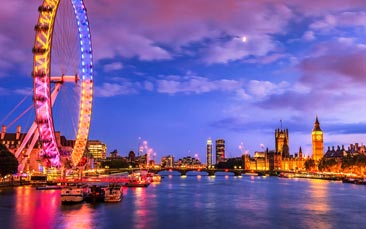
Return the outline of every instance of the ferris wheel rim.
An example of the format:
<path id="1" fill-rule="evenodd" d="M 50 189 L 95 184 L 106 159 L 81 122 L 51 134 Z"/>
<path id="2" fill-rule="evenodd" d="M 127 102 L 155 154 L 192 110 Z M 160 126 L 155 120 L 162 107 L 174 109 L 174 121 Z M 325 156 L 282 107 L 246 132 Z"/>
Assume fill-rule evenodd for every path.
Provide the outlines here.
<path id="1" fill-rule="evenodd" d="M 44 0 L 42 4 L 38 9 L 39 13 L 38 23 L 35 27 L 36 34 L 33 52 L 33 83 L 34 105 L 36 113 L 36 123 L 40 137 L 39 138 L 42 145 L 42 149 L 45 158 L 49 161 L 51 166 L 59 167 L 61 165 L 60 158 L 60 151 L 56 141 L 52 107 L 54 100 L 51 90 L 51 61 L 52 43 L 54 26 L 59 4 L 61 0 Z M 79 115 L 77 132 L 74 147 L 71 154 L 72 165 L 77 166 L 83 155 L 86 147 L 89 133 L 92 109 L 93 91 L 93 67 L 91 37 L 88 18 L 83 0 L 69 0 L 72 4 L 77 26 L 79 42 L 79 79 L 81 83 L 81 88 L 79 106 Z"/>

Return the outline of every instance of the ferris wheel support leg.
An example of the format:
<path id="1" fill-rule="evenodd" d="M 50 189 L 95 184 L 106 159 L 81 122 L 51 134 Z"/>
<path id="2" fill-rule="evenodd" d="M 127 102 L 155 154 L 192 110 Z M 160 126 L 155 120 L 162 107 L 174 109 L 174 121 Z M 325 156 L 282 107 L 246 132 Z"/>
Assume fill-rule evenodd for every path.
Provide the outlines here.
<path id="1" fill-rule="evenodd" d="M 28 157 L 33 149 L 35 144 L 39 137 L 39 133 L 37 129 L 37 125 L 36 122 L 33 122 L 32 126 L 31 126 L 26 135 L 20 146 L 17 150 L 14 156 L 18 159 L 21 153 L 24 149 L 26 145 L 29 141 L 33 134 L 34 134 L 33 138 L 30 145 L 28 147 L 23 159 L 21 159 L 21 161 L 18 167 L 18 172 L 22 172 L 23 170 Z M 53 107 L 53 105 L 60 90 L 62 84 L 61 83 L 57 83 L 52 93 L 51 98 L 51 103 Z"/>
<path id="2" fill-rule="evenodd" d="M 15 157 L 18 158 L 21 152 L 24 150 L 25 146 L 28 142 L 31 137 L 35 132 L 37 128 L 36 122 L 33 122 L 32 126 L 31 126 L 26 135 L 20 146 L 17 150 L 15 154 Z"/>
<path id="3" fill-rule="evenodd" d="M 33 137 L 31 142 L 28 148 L 27 149 L 26 154 L 25 152 L 24 157 L 18 167 L 18 171 L 19 173 L 23 172 L 23 171 L 25 164 L 27 161 L 31 152 L 34 148 L 34 146 L 36 143 L 39 137 L 39 132 L 36 130 Z"/>

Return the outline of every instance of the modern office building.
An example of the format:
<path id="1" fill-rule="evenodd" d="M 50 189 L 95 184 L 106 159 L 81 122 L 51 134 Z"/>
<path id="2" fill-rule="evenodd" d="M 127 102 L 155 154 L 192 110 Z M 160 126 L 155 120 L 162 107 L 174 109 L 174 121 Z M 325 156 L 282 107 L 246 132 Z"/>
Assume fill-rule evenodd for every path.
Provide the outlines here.
<path id="1" fill-rule="evenodd" d="M 212 166 L 212 142 L 211 138 L 208 138 L 207 143 L 207 164 L 206 162 L 207 168 L 211 168 Z"/>
<path id="2" fill-rule="evenodd" d="M 316 115 L 316 121 L 315 119 L 314 127 L 312 133 L 312 159 L 316 161 L 319 161 L 324 155 L 324 148 L 323 137 L 323 133 L 320 127 L 320 124 L 318 120 L 318 118 Z"/>
<path id="3" fill-rule="evenodd" d="M 216 142 L 216 163 L 217 165 L 220 161 L 221 162 L 225 161 L 225 140 L 223 139 L 217 139 Z"/>
<path id="4" fill-rule="evenodd" d="M 88 140 L 87 144 L 87 148 L 90 154 L 91 153 L 93 155 L 94 159 L 106 159 L 106 151 L 107 149 L 106 144 L 105 144 L 98 140 Z"/>

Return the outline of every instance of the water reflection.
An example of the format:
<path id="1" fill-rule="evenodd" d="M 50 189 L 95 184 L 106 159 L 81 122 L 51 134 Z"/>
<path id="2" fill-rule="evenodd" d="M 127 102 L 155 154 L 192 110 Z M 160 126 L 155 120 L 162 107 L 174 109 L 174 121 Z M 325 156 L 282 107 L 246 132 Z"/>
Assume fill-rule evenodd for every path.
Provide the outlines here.
<path id="1" fill-rule="evenodd" d="M 55 190 L 45 191 L 36 191 L 30 186 L 23 186 L 15 189 L 16 196 L 15 213 L 18 224 L 17 227 L 22 227 L 22 225 L 26 225 L 33 224 L 36 228 L 48 227 L 52 227 L 53 224 L 58 213 L 59 200 L 59 191 Z"/>
<path id="2" fill-rule="evenodd" d="M 21 187 L 9 190 L 3 190 L 0 194 L 0 214 L 1 228 L 79 228 L 85 229 L 92 228 L 172 228 L 176 229 L 187 228 L 191 229 L 198 228 L 294 228 L 361 228 L 366 222 L 363 209 L 366 209 L 366 186 L 349 185 L 335 182 L 300 179 L 282 179 L 274 177 L 243 176 L 242 178 L 220 175 L 213 177 L 203 175 L 199 176 L 194 175 L 183 179 L 179 176 L 164 179 L 159 185 L 151 185 L 146 188 L 124 188 L 124 199 L 120 202 L 113 204 L 107 204 L 103 203 L 95 204 L 84 203 L 70 206 L 61 205 L 59 191 L 38 191 L 30 187 Z"/>
<path id="3" fill-rule="evenodd" d="M 308 199 L 305 202 L 303 207 L 306 212 L 310 212 L 312 215 L 306 214 L 303 220 L 303 224 L 311 228 L 322 228 L 326 229 L 328 228 L 332 228 L 332 222 L 333 222 L 332 218 L 327 217 L 328 213 L 330 210 L 330 204 L 328 199 L 329 195 L 329 186 L 330 182 L 322 180 L 317 180 L 308 180 L 309 184 L 306 197 L 304 197 Z"/>
<path id="4" fill-rule="evenodd" d="M 328 199 L 328 189 L 329 181 L 315 180 L 310 180 L 309 189 L 308 191 L 309 195 L 309 200 L 305 206 L 305 209 L 310 210 L 316 211 L 319 213 L 325 213 L 329 211 Z"/>
<path id="5" fill-rule="evenodd" d="M 95 221 L 99 218 L 95 217 L 95 213 L 92 204 L 75 204 L 77 205 L 66 206 L 62 206 L 62 220 L 60 223 L 59 228 L 64 228 L 66 229 L 71 228 L 86 229 L 93 228 L 94 223 L 93 222 L 93 217 Z"/>
<path id="6" fill-rule="evenodd" d="M 145 188 L 138 187 L 136 188 L 131 189 L 131 195 L 133 191 L 133 199 L 134 197 L 133 205 L 132 214 L 133 219 L 132 219 L 134 227 L 137 228 L 151 228 L 154 223 L 154 216 L 155 214 L 154 207 L 156 204 L 156 196 L 150 194 L 148 200 L 147 193 L 147 189 Z"/>

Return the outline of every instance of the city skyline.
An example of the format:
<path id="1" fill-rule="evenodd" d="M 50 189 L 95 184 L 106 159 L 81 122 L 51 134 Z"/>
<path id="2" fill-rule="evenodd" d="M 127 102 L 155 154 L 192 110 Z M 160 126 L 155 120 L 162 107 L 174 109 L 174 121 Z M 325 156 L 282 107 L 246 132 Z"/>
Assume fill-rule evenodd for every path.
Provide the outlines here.
<path id="1" fill-rule="evenodd" d="M 275 149 L 275 129 L 284 128 L 289 129 L 289 142 L 290 154 L 297 152 L 301 146 L 305 156 L 311 156 L 311 133 L 317 114 L 324 134 L 324 147 L 336 145 L 348 145 L 352 143 L 365 143 L 366 123 L 363 117 L 366 113 L 366 96 L 364 90 L 366 67 L 366 3 L 362 1 L 282 1 L 268 0 L 259 2 L 229 1 L 224 3 L 208 1 L 141 1 L 137 2 L 121 1 L 86 1 L 92 36 L 95 72 L 95 84 L 92 120 L 89 139 L 97 139 L 107 144 L 107 153 L 117 149 L 119 153 L 124 155 L 133 149 L 136 153 L 140 139 L 146 140 L 158 157 L 173 155 L 177 158 L 198 154 L 201 161 L 206 161 L 206 142 L 209 137 L 214 141 L 220 138 L 225 140 L 225 157 L 236 157 L 248 150 L 251 154 L 264 148 Z M 5 3 L 5 0 L 0 0 L 3 6 L 0 10 L 0 49 L 3 54 L 0 58 L 0 122 L 32 89 L 32 53 L 34 30 L 38 15 L 37 8 L 43 1 Z M 15 132 L 16 124 L 26 127 L 30 122 L 28 117 L 9 127 L 8 131 Z M 8 118 L 3 124 L 8 125 L 12 118 Z M 27 100 L 32 104 L 30 95 Z"/>

